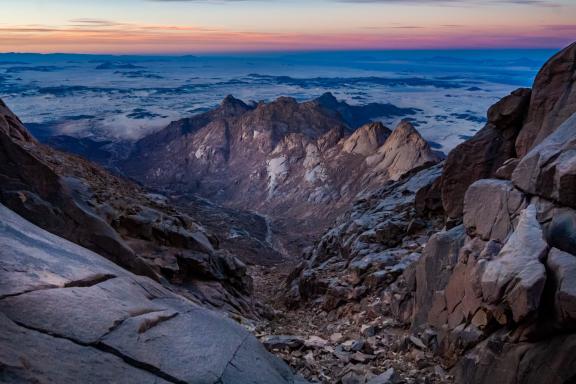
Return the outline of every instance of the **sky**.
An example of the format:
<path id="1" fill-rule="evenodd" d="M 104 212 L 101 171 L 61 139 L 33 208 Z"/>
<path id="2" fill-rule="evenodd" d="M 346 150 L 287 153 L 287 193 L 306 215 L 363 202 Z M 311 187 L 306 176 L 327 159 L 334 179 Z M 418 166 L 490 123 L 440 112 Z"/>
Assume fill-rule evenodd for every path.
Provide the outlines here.
<path id="1" fill-rule="evenodd" d="M 188 54 L 234 52 L 344 50 L 499 48 L 560 48 L 576 40 L 576 0 L 97 0 L 1 0 L 0 27 L 0 52 L 151 54 Z"/>

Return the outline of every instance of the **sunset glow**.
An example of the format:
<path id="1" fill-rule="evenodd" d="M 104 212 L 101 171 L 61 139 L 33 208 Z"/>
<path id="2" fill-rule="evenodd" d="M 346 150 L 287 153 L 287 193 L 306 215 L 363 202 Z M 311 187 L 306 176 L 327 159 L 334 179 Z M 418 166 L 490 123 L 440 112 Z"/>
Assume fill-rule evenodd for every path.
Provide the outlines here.
<path id="1" fill-rule="evenodd" d="M 177 54 L 208 52 L 308 50 L 455 48 L 497 48 L 501 47 L 534 48 L 558 48 L 570 42 L 576 35 L 576 3 L 570 0 L 528 1 L 419 0 L 405 1 L 392 0 L 352 1 L 323 0 L 303 1 L 192 1 L 162 0 L 72 1 L 8 0 L 3 2 L 4 8 L 11 11 L 0 14 L 0 52 L 43 52 Z"/>

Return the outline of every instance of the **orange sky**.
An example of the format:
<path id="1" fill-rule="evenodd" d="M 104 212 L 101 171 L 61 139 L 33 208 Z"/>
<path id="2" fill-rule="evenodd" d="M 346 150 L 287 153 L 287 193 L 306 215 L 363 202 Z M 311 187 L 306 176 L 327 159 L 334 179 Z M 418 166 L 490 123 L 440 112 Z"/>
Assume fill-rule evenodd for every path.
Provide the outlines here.
<path id="1" fill-rule="evenodd" d="M 0 16 L 0 52 L 148 53 L 180 53 L 275 50 L 451 48 L 536 47 L 558 48 L 576 39 L 576 0 L 512 0 L 508 1 L 442 0 L 378 0 L 364 1 L 312 0 L 304 1 L 256 0 L 252 1 L 102 0 L 98 2 L 78 0 L 3 0 L 3 12 Z"/>

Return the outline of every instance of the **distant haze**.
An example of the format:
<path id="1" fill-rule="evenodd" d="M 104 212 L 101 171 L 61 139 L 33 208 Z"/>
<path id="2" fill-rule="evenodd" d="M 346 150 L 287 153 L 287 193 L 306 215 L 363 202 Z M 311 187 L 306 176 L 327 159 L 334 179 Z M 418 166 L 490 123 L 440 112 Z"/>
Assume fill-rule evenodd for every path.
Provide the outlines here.
<path id="1" fill-rule="evenodd" d="M 156 54 L 173 54 L 214 52 L 367 49 L 510 48 L 559 48 L 571 42 L 576 35 L 576 1 L 572 0 L 292 0 L 61 0 L 3 0 L 0 16 L 0 52 L 38 52 Z"/>

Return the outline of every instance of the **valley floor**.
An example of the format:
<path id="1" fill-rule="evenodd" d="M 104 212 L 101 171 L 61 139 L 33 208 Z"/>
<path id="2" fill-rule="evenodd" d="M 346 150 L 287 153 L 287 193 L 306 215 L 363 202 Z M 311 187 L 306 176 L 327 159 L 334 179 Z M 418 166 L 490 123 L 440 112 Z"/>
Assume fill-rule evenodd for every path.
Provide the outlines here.
<path id="1" fill-rule="evenodd" d="M 345 306 L 329 314 L 313 303 L 297 309 L 287 309 L 282 300 L 283 283 L 294 266 L 290 262 L 270 267 L 254 266 L 249 269 L 254 281 L 255 298 L 269 308 L 270 320 L 256 327 L 255 334 L 269 350 L 284 360 L 298 373 L 312 382 L 354 384 L 367 383 L 453 383 L 452 379 L 431 352 L 427 350 L 422 341 L 414 337 L 409 337 L 409 331 L 397 325 L 393 319 L 379 316 L 377 309 L 381 302 L 379 297 L 368 297 L 359 304 Z"/>

